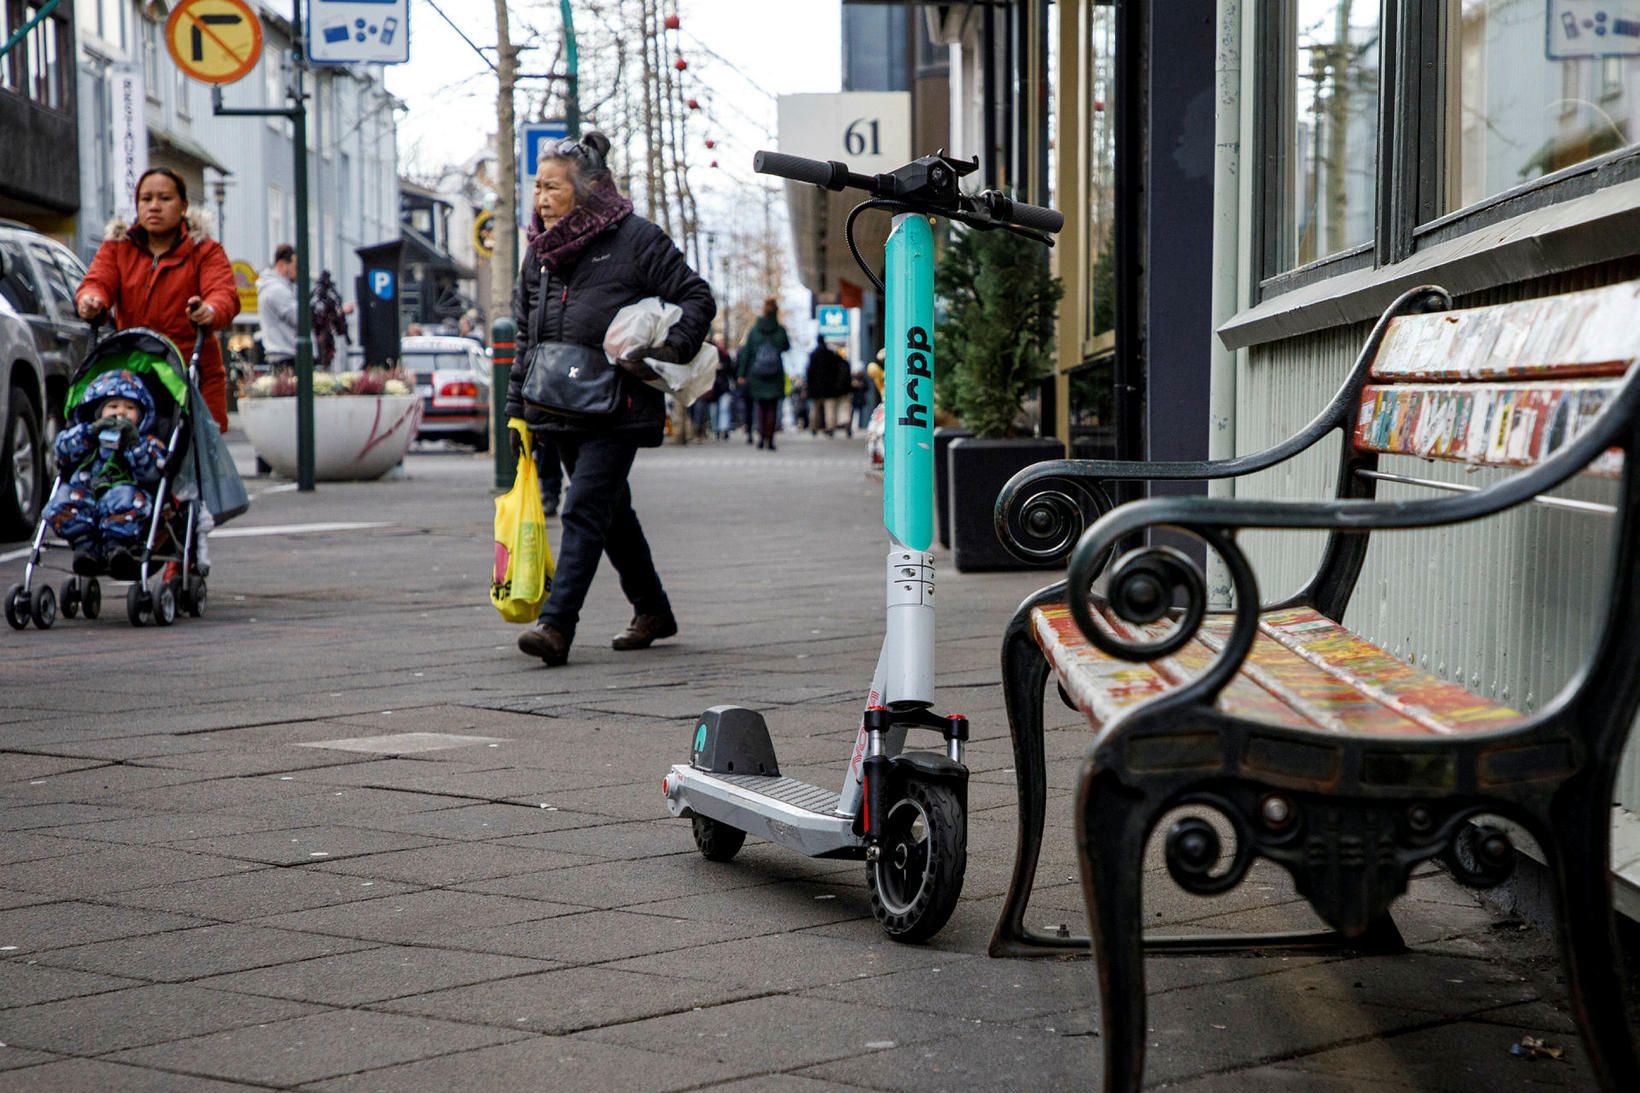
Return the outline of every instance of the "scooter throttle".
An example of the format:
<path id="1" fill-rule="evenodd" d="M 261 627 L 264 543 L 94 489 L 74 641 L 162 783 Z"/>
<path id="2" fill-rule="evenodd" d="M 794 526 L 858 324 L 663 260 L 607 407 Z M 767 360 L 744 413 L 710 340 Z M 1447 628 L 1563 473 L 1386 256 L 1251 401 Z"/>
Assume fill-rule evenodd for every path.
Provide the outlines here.
<path id="1" fill-rule="evenodd" d="M 843 190 L 848 183 L 849 169 L 846 164 L 836 161 L 821 161 L 770 151 L 758 151 L 754 156 L 753 166 L 755 172 L 774 175 L 835 190 Z"/>

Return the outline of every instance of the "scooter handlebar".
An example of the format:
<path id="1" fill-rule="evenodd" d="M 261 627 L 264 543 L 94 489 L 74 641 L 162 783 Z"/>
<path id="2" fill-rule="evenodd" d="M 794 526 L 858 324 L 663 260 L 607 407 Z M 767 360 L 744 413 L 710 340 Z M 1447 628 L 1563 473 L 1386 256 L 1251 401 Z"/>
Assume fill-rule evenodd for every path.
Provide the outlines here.
<path id="1" fill-rule="evenodd" d="M 1064 223 L 1064 215 L 1059 211 L 1051 208 L 1014 201 L 993 191 L 985 196 L 989 213 L 995 220 L 1020 227 L 1052 234 L 1060 231 Z"/>
<path id="2" fill-rule="evenodd" d="M 759 151 L 754 155 L 753 166 L 757 173 L 774 175 L 835 190 L 843 189 L 850 173 L 846 164 L 835 161 L 822 161 L 770 151 Z"/>

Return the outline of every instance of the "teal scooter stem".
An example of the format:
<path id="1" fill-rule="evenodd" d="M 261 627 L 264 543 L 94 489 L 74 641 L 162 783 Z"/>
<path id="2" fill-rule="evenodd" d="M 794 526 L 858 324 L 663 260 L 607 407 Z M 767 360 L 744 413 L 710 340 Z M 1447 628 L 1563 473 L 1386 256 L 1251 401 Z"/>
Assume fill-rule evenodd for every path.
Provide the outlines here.
<path id="1" fill-rule="evenodd" d="M 810 856 L 864 858 L 873 913 L 889 936 L 902 941 L 925 941 L 945 925 L 960 895 L 966 863 L 967 772 L 962 753 L 970 731 L 966 717 L 933 714 L 935 637 L 933 527 L 933 400 L 938 355 L 934 337 L 934 239 L 930 218 L 938 215 L 981 229 L 1006 228 L 1052 243 L 1046 233 L 1060 230 L 1063 218 L 1054 210 L 1015 203 L 995 191 L 966 196 L 957 183 L 979 165 L 933 154 L 882 175 L 856 175 L 846 165 L 760 151 L 753 162 L 757 171 L 834 189 L 857 188 L 871 195 L 849 216 L 846 231 L 851 251 L 885 298 L 884 524 L 891 540 L 885 568 L 886 614 L 883 645 L 839 792 L 834 793 L 781 775 L 766 723 L 756 711 L 726 704 L 706 710 L 693 727 L 690 763 L 674 765 L 663 779 L 663 794 L 671 815 L 691 818 L 697 847 L 712 862 L 732 859 L 749 833 Z M 892 213 L 884 280 L 861 259 L 853 241 L 853 222 L 868 209 Z M 941 752 L 905 751 L 911 730 L 934 731 L 945 741 Z"/>

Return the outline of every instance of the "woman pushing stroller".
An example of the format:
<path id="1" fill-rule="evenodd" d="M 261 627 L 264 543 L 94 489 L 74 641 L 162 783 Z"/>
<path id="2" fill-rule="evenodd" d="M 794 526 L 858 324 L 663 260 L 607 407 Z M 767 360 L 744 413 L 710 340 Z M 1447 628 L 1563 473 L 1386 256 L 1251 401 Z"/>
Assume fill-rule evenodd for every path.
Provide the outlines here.
<path id="1" fill-rule="evenodd" d="M 221 245 L 204 233 L 202 221 L 190 217 L 186 186 L 179 174 L 157 166 L 140 175 L 135 192 L 136 224 L 113 221 L 75 297 L 80 317 L 94 322 L 112 310 L 117 328 L 146 327 L 164 335 L 177 345 L 191 345 L 199 326 L 212 331 L 228 327 L 240 309 L 232 268 Z M 198 386 L 211 415 L 223 433 L 228 427 L 226 371 L 217 339 L 208 336 L 200 354 Z"/>

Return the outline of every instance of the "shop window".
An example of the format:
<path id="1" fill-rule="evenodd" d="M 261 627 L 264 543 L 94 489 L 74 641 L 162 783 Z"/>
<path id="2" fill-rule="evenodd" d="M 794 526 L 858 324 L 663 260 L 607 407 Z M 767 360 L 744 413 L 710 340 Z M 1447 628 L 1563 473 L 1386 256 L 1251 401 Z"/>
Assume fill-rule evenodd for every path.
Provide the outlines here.
<path id="1" fill-rule="evenodd" d="M 160 102 L 160 82 L 164 70 L 161 63 L 162 53 L 161 37 L 162 31 L 161 18 L 150 4 L 144 11 L 141 23 L 141 57 L 147 98 L 156 103 Z"/>
<path id="2" fill-rule="evenodd" d="M 1635 136 L 1625 84 L 1640 62 L 1640 23 L 1613 6 L 1567 2 L 1522 3 L 1517 0 L 1448 0 L 1449 49 L 1457 54 L 1447 88 L 1446 124 L 1450 142 L 1443 213 L 1473 205 L 1504 191 L 1631 144 Z"/>
<path id="3" fill-rule="evenodd" d="M 1373 241 L 1376 202 L 1381 71 L 1381 13 L 1379 4 L 1352 0 L 1282 0 L 1267 8 L 1275 32 L 1267 38 L 1274 48 L 1274 69 L 1265 101 L 1276 108 L 1267 112 L 1278 173 L 1271 195 L 1274 232 L 1267 273 L 1274 274 L 1308 264 Z"/>

